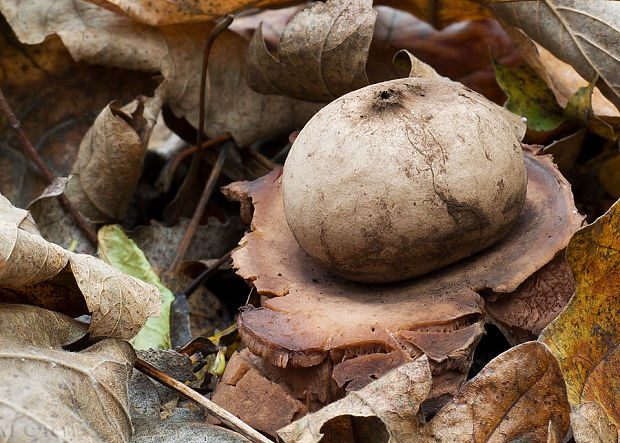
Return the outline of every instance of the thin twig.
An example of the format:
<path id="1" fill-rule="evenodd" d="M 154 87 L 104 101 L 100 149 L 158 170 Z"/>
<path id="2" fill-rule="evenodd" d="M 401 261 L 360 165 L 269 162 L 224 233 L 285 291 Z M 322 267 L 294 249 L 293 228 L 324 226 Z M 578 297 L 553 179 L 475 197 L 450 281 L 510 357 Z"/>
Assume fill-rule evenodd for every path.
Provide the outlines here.
<path id="1" fill-rule="evenodd" d="M 203 283 L 215 273 L 220 266 L 230 259 L 232 252 L 231 250 L 224 255 L 215 261 L 209 268 L 204 271 L 197 277 L 192 281 L 190 285 L 177 295 L 184 295 L 188 297 L 194 293 Z"/>
<path id="2" fill-rule="evenodd" d="M 228 149 L 232 141 L 227 141 L 222 147 L 216 162 L 212 168 L 211 172 L 192 218 L 177 251 L 177 253 L 171 267 L 173 271 L 177 271 L 189 247 L 191 241 L 197 228 L 213 190 L 222 170 Z"/>
<path id="3" fill-rule="evenodd" d="M 168 387 L 182 394 L 203 408 L 209 413 L 228 426 L 253 442 L 258 443 L 274 443 L 269 439 L 223 408 L 214 403 L 186 385 L 173 378 L 141 359 L 136 358 L 135 368 Z"/>
<path id="4" fill-rule="evenodd" d="M 21 124 L 15 115 L 4 95 L 0 88 L 0 107 L 7 116 L 10 126 L 16 133 L 22 145 L 41 173 L 50 185 L 54 181 L 54 176 L 45 164 L 23 130 Z M 57 195 L 60 202 L 65 209 L 72 217 L 95 247 L 98 241 L 96 232 L 73 206 L 64 194 Z"/>
<path id="5" fill-rule="evenodd" d="M 196 141 L 196 145 L 197 147 L 201 146 L 202 137 L 204 129 L 205 109 L 206 77 L 209 56 L 211 48 L 217 36 L 223 31 L 229 27 L 235 17 L 229 13 L 218 20 L 218 21 L 210 33 L 206 43 L 203 55 L 202 62 L 201 82 L 200 86 L 199 109 L 199 116 L 198 131 Z"/>

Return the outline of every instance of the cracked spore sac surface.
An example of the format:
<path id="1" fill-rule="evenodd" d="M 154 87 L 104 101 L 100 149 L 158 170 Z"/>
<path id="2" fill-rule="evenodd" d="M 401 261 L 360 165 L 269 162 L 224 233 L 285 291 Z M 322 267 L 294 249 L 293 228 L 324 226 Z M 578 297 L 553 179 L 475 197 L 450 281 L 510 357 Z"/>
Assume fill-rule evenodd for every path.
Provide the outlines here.
<path id="1" fill-rule="evenodd" d="M 423 79 L 407 78 L 376 84 L 345 95 L 324 108 L 301 131 L 286 162 L 283 178 L 284 204 L 288 223 L 301 247 L 322 265 L 348 279 L 369 282 L 393 281 L 417 276 L 467 257 L 492 244 L 506 234 L 517 218 L 523 206 L 527 180 L 520 143 L 493 103 L 461 85 L 445 79 Z"/>

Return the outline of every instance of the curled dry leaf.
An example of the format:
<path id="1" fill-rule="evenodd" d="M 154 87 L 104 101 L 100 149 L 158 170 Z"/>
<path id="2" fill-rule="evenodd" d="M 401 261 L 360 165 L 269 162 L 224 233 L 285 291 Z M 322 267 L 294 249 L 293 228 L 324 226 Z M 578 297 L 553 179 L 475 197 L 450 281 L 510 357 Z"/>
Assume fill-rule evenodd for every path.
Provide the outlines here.
<path id="1" fill-rule="evenodd" d="M 91 63 L 162 74 L 166 80 L 166 99 L 177 116 L 186 118 L 194 127 L 198 127 L 201 63 L 205 40 L 212 28 L 212 24 L 173 26 L 158 28 L 137 24 L 128 18 L 81 0 L 66 0 L 50 2 L 31 0 L 24 1 L 0 0 L 0 10 L 22 43 L 35 44 L 44 40 L 47 36 L 57 34 L 75 59 Z M 320 108 L 320 104 L 308 103 L 280 96 L 272 96 L 256 93 L 247 85 L 245 56 L 248 43 L 233 32 L 226 31 L 219 35 L 210 53 L 206 99 L 205 132 L 210 139 L 230 132 L 239 145 L 246 146 L 257 140 L 270 135 L 290 132 L 302 125 Z"/>
<path id="2" fill-rule="evenodd" d="M 269 297 L 262 308 L 246 307 L 239 316 L 239 332 L 249 349 L 273 365 L 286 369 L 314 368 L 316 372 L 325 370 L 340 389 L 351 390 L 359 389 L 375 378 L 421 354 L 427 354 L 433 374 L 433 387 L 423 410 L 436 410 L 455 394 L 464 380 L 471 361 L 471 354 L 482 333 L 482 300 L 476 291 L 501 294 L 514 291 L 521 283 L 554 258 L 566 245 L 570 237 L 582 224 L 582 218 L 575 209 L 569 185 L 547 157 L 535 157 L 526 153 L 526 163 L 529 180 L 525 206 L 520 218 L 507 236 L 482 253 L 430 275 L 396 284 L 364 285 L 345 281 L 324 270 L 299 247 L 287 225 L 282 204 L 280 170 L 253 182 L 235 183 L 223 189 L 229 198 L 241 201 L 242 214 L 248 214 L 254 204 L 253 231 L 245 236 L 233 257 L 238 274 L 252 284 L 260 294 Z M 321 402 L 318 396 L 311 396 L 311 400 Z M 253 417 L 243 416 L 251 422 Z"/>
<path id="3" fill-rule="evenodd" d="M 83 138 L 73 172 L 66 185 L 65 194 L 78 210 L 93 223 L 103 223 L 123 219 L 130 202 L 132 195 L 141 175 L 149 138 L 162 104 L 161 89 L 157 89 L 154 98 L 140 97 L 121 109 L 109 105 L 103 109 Z"/>
<path id="4" fill-rule="evenodd" d="M 72 253 L 36 235 L 21 229 L 13 223 L 6 221 L 0 213 L 0 297 L 3 301 L 29 303 L 66 313 L 73 316 L 91 313 L 90 333 L 96 337 L 115 337 L 128 339 L 134 336 L 144 324 L 149 316 L 155 316 L 159 313 L 161 296 L 156 288 L 111 267 L 95 257 Z"/>
<path id="5" fill-rule="evenodd" d="M 78 353 L 63 351 L 62 346 L 70 344 L 87 334 L 87 325 L 64 315 L 28 305 L 0 304 L 0 425 L 3 430 L 3 437 L 9 441 L 95 441 L 126 442 L 130 440 L 132 430 L 127 392 L 127 384 L 131 375 L 135 355 L 130 345 L 122 340 L 104 340 Z"/>
<path id="6" fill-rule="evenodd" d="M 412 441 L 412 437 L 418 433 L 418 421 L 416 417 L 419 407 L 430 391 L 432 379 L 427 357 L 423 355 L 414 361 L 403 365 L 391 371 L 379 379 L 316 412 L 308 415 L 278 431 L 278 436 L 286 443 L 303 442 L 336 441 L 341 443 L 364 441 Z"/>
<path id="7" fill-rule="evenodd" d="M 513 348 L 501 354 L 485 366 L 481 372 L 465 384 L 461 391 L 422 429 L 423 441 L 479 442 L 498 441 L 548 441 L 549 436 L 561 442 L 568 431 L 570 421 L 570 408 L 566 399 L 566 390 L 558 363 L 546 346 L 537 342 L 528 342 Z M 548 435 L 548 430 L 553 430 L 553 436 Z"/>
<path id="8" fill-rule="evenodd" d="M 343 1 L 329 0 L 325 3 L 315 2 L 298 11 L 285 28 L 280 38 L 277 60 L 270 54 L 262 35 L 262 28 L 259 26 L 252 39 L 248 50 L 248 84 L 255 90 L 265 94 L 283 94 L 300 99 L 318 102 L 328 102 L 350 91 L 360 88 L 369 84 L 366 72 L 366 64 L 376 16 L 371 0 L 349 0 Z"/>
<path id="9" fill-rule="evenodd" d="M 470 21 L 438 31 L 419 18 L 401 9 L 395 9 L 385 6 L 376 6 L 377 16 L 366 68 L 370 83 L 386 80 L 386 68 L 391 65 L 389 58 L 400 49 L 407 49 L 422 61 L 432 65 L 442 75 L 460 82 L 497 103 L 504 103 L 505 96 L 497 84 L 489 58 L 489 46 L 502 63 L 511 65 L 522 61 L 516 48 L 497 21 L 491 19 Z M 262 33 L 268 48 L 276 48 L 281 34 L 290 18 L 304 5 L 274 10 L 266 10 L 256 14 L 236 18 L 230 28 L 250 40 L 255 31 L 262 22 Z M 394 75 L 398 77 L 404 74 L 394 69 Z M 400 1 L 398 7 L 403 7 Z"/>
<path id="10" fill-rule="evenodd" d="M 574 411 L 586 402 L 599 403 L 602 422 L 610 421 L 618 429 L 620 422 L 620 369 L 620 201 L 617 201 L 607 212 L 593 223 L 579 230 L 570 241 L 567 250 L 567 260 L 575 277 L 576 289 L 575 294 L 565 309 L 541 334 L 539 340 L 547 344 L 560 363 L 567 387 L 568 399 Z"/>
<path id="11" fill-rule="evenodd" d="M 489 8 L 498 19 L 522 30 L 531 38 L 563 61 L 569 64 L 588 82 L 600 76 L 596 86 L 616 107 L 620 108 L 620 46 L 618 42 L 620 23 L 620 4 L 614 1 L 592 0 L 585 2 L 577 0 L 544 0 L 542 1 L 486 2 Z"/>

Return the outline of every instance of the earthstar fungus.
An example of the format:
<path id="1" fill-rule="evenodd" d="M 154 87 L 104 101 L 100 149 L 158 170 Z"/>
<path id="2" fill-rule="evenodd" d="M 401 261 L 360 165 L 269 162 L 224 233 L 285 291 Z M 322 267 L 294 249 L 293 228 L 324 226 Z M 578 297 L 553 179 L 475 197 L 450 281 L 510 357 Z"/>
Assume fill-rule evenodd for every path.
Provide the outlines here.
<path id="1" fill-rule="evenodd" d="M 240 201 L 242 217 L 252 226 L 233 255 L 233 264 L 238 274 L 266 298 L 260 308 L 245 306 L 238 317 L 239 331 L 247 349 L 233 356 L 213 397 L 214 401 L 227 408 L 258 429 L 273 435 L 283 421 L 292 420 L 342 396 L 348 391 L 359 389 L 396 367 L 425 353 L 428 358 L 433 378 L 430 394 L 421 407 L 421 414 L 436 412 L 457 392 L 467 377 L 475 347 L 484 333 L 485 299 L 499 301 L 521 291 L 540 272 L 549 272 L 550 263 L 563 263 L 563 251 L 572 235 L 583 224 L 583 218 L 575 209 L 570 186 L 554 165 L 550 156 L 539 156 L 528 150 L 523 150 L 528 185 L 523 208 L 508 233 L 478 253 L 427 274 L 400 282 L 372 284 L 349 281 L 322 267 L 300 247 L 287 223 L 282 193 L 282 170 L 278 169 L 252 182 L 235 182 L 222 189 L 229 200 Z M 276 403 L 287 406 L 278 415 L 287 418 L 276 424 L 264 419 L 271 411 L 269 394 L 289 399 Z M 235 405 L 252 403 L 253 407 L 238 409 Z M 524 325 L 525 330 L 533 330 L 532 325 Z"/>
<path id="2" fill-rule="evenodd" d="M 480 294 L 501 298 L 517 290 L 522 283 L 562 252 L 571 236 L 582 224 L 583 218 L 575 209 L 569 184 L 560 174 L 549 156 L 537 156 L 524 151 L 528 178 L 527 196 L 521 216 L 508 234 L 498 242 L 476 255 L 430 274 L 403 282 L 371 285 L 352 282 L 336 276 L 320 266 L 301 249 L 288 227 L 284 214 L 281 192 L 281 169 L 252 182 L 236 182 L 223 189 L 228 198 L 239 201 L 247 222 L 253 205 L 252 231 L 245 235 L 238 250 L 233 253 L 234 266 L 238 273 L 262 295 L 268 297 L 260 308 L 246 306 L 238 318 L 239 331 L 249 350 L 232 358 L 245 360 L 246 372 L 251 368 L 264 374 L 260 383 L 276 383 L 293 399 L 298 399 L 312 410 L 343 395 L 347 390 L 358 389 L 397 366 L 423 353 L 429 357 L 433 378 L 431 393 L 422 408 L 425 412 L 436 411 L 456 393 L 466 378 L 474 349 L 484 332 L 484 301 Z M 248 395 L 257 385 L 246 386 L 241 392 L 234 392 L 238 381 L 227 378 L 228 368 L 213 397 L 214 401 L 231 408 L 237 395 Z M 296 405 L 291 415 L 296 417 L 306 408 Z M 319 396 L 316 386 L 322 383 L 327 386 Z M 254 412 L 242 417 L 252 424 Z M 255 404 L 263 402 L 252 391 Z M 304 370 L 304 376 L 295 378 L 294 373 Z M 273 434 L 276 428 L 261 429 Z"/>

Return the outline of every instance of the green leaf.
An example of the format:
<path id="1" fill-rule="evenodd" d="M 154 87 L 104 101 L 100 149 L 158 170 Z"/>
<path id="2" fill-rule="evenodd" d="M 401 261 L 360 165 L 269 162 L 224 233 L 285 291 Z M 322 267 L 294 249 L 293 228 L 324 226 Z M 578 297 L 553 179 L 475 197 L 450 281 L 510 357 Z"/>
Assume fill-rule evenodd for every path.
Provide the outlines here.
<path id="1" fill-rule="evenodd" d="M 491 56 L 492 62 L 495 70 L 496 80 L 498 84 L 508 97 L 508 101 L 503 105 L 510 111 L 523 117 L 527 118 L 527 129 L 538 131 L 546 131 L 554 129 L 562 123 L 564 118 L 564 111 L 558 104 L 553 93 L 543 80 L 532 68 L 527 65 L 512 68 L 501 64 Z"/>
<path id="2" fill-rule="evenodd" d="M 112 266 L 130 275 L 155 286 L 159 289 L 162 297 L 162 305 L 160 317 L 149 317 L 146 324 L 130 342 L 136 349 L 171 349 L 170 332 L 170 307 L 175 295 L 168 288 L 163 285 L 144 254 L 132 240 L 128 238 L 118 225 L 108 225 L 103 227 L 98 231 L 99 251 L 101 258 Z"/>

